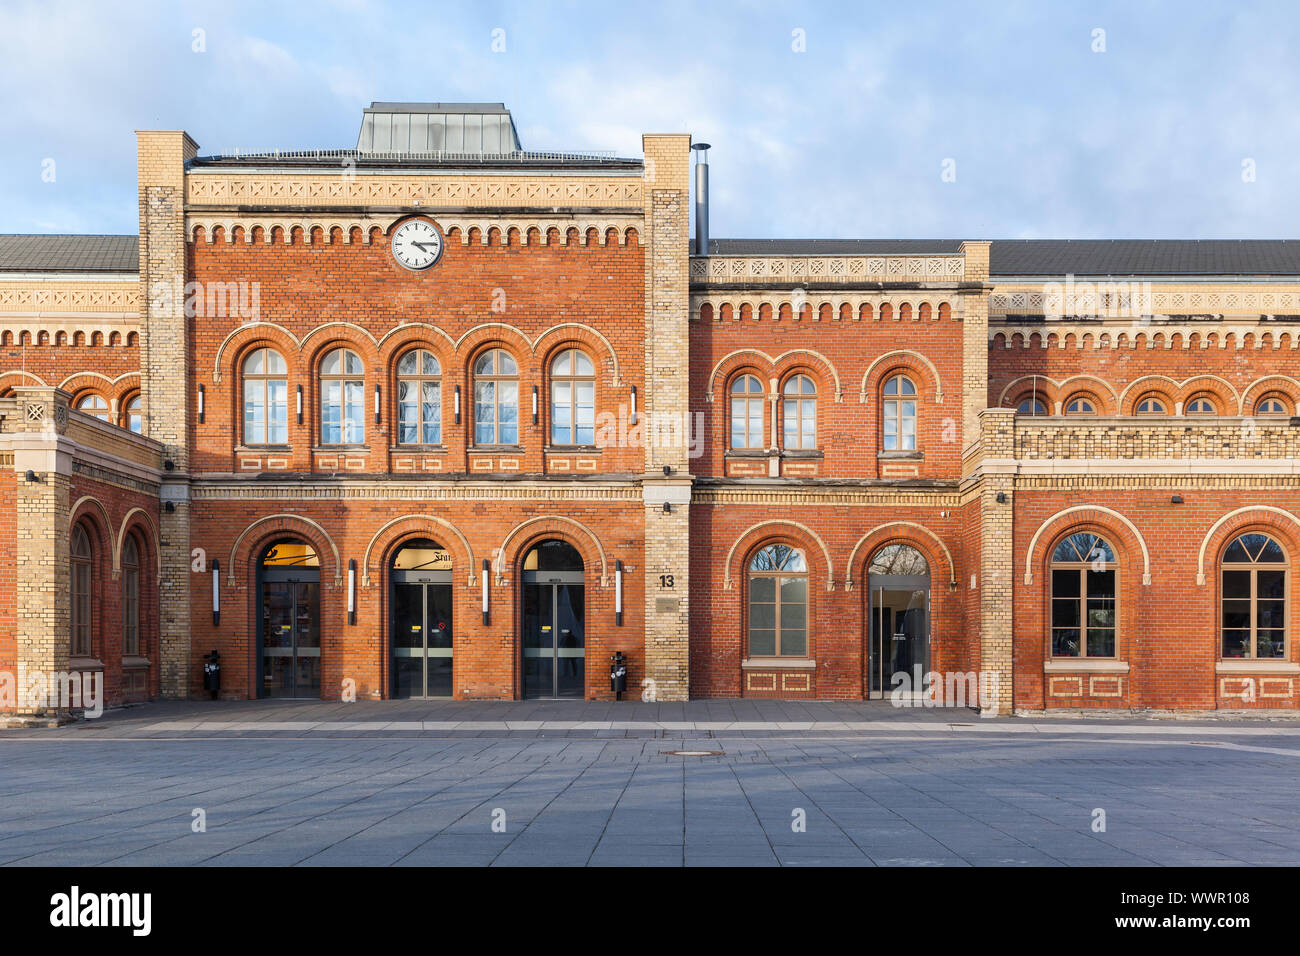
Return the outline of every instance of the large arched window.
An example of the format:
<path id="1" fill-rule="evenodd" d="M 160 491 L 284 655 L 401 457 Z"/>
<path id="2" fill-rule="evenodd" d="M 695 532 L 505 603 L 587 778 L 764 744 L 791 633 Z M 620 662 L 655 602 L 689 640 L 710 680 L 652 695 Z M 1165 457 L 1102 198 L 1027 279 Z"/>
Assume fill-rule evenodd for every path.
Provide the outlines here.
<path id="1" fill-rule="evenodd" d="M 595 374 L 592 360 L 584 352 L 569 348 L 558 355 L 551 365 L 551 445 L 594 445 Z"/>
<path id="2" fill-rule="evenodd" d="M 142 434 L 142 401 L 141 396 L 138 392 L 131 395 L 125 404 L 122 424 L 132 432 L 138 434 Z"/>
<path id="3" fill-rule="evenodd" d="M 76 406 L 79 411 L 107 421 L 109 417 L 109 405 L 104 397 L 96 393 L 88 393 L 79 399 Z"/>
<path id="4" fill-rule="evenodd" d="M 806 559 L 802 551 L 785 544 L 773 544 L 761 548 L 750 560 L 748 571 L 748 653 L 750 657 L 806 657 L 808 648 L 807 627 L 808 575 Z"/>
<path id="5" fill-rule="evenodd" d="M 121 563 L 123 626 L 123 655 L 140 656 L 140 567 L 139 552 L 133 536 L 128 533 L 123 544 Z"/>
<path id="6" fill-rule="evenodd" d="M 1117 571 L 1113 549 L 1102 537 L 1089 532 L 1075 532 L 1062 539 L 1054 549 L 1051 562 L 1051 637 L 1053 657 L 1080 657 L 1113 658 L 1116 652 L 1116 617 Z"/>
<path id="7" fill-rule="evenodd" d="M 358 355 L 345 347 L 328 352 L 321 364 L 321 444 L 363 444 L 365 435 L 364 412 L 364 367 Z"/>
<path id="8" fill-rule="evenodd" d="M 801 374 L 791 377 L 785 384 L 783 390 L 784 448 L 799 450 L 815 450 L 817 446 L 816 419 L 817 408 L 816 387 L 811 377 Z"/>
<path id="9" fill-rule="evenodd" d="M 1245 533 L 1234 539 L 1225 550 L 1222 561 L 1222 657 L 1230 658 L 1283 659 L 1285 655 L 1287 624 L 1287 586 L 1288 558 L 1278 542 L 1263 533 Z"/>
<path id="10" fill-rule="evenodd" d="M 79 524 L 74 526 L 70 540 L 71 614 L 70 654 L 74 657 L 90 657 L 92 652 L 92 580 L 93 558 L 89 537 L 84 527 Z"/>
<path id="11" fill-rule="evenodd" d="M 894 375 L 886 381 L 883 392 L 884 397 L 882 413 L 883 429 L 883 450 L 888 451 L 912 451 L 916 449 L 917 401 L 917 390 L 912 380 L 904 375 Z"/>
<path id="12" fill-rule="evenodd" d="M 259 348 L 250 353 L 243 365 L 244 432 L 243 440 L 246 445 L 283 444 L 288 443 L 288 387 L 286 362 L 280 354 L 268 348 Z"/>
<path id="13" fill-rule="evenodd" d="M 401 444 L 441 445 L 441 369 L 438 359 L 429 350 L 417 349 L 404 354 L 398 364 L 398 439 Z"/>
<path id="14" fill-rule="evenodd" d="M 475 445 L 516 445 L 519 441 L 518 408 L 518 372 L 516 362 L 510 354 L 501 349 L 491 349 L 477 359 L 474 370 L 475 420 Z"/>
<path id="15" fill-rule="evenodd" d="M 763 424 L 764 414 L 763 387 L 758 377 L 750 373 L 738 377 L 731 386 L 731 436 L 730 447 L 734 449 L 763 449 Z"/>

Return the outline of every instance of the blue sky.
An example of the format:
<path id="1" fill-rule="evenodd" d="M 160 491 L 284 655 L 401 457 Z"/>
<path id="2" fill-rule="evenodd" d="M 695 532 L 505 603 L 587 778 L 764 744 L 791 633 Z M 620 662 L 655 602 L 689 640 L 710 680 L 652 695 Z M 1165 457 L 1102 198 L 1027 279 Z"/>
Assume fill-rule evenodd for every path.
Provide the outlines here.
<path id="1" fill-rule="evenodd" d="M 639 156 L 641 132 L 687 132 L 711 143 L 714 237 L 841 238 L 1295 238 L 1300 178 L 1300 6 L 1285 2 L 961 3 L 411 3 L 323 0 L 312 3 L 5 2 L 0 12 L 0 74 L 6 135 L 0 151 L 0 232 L 132 233 L 136 230 L 134 129 L 185 128 L 208 154 L 234 148 L 353 147 L 362 108 L 372 100 L 502 100 L 511 108 L 526 149 L 605 149 Z M 492 52 L 492 30 L 504 29 L 506 52 Z M 194 52 L 194 30 L 203 30 L 204 52 Z M 1105 52 L 1094 52 L 1097 29 L 1104 30 Z M 1254 181 L 1242 181 L 1246 161 L 1253 163 Z M 41 179 L 53 159 L 54 182 Z"/>

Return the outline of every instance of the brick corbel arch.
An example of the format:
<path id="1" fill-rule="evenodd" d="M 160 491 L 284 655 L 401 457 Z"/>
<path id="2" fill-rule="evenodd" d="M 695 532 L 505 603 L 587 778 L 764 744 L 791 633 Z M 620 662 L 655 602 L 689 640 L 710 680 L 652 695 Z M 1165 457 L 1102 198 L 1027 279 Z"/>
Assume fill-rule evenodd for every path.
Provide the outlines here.
<path id="1" fill-rule="evenodd" d="M 377 346 L 383 363 L 387 368 L 393 365 L 397 355 L 416 345 L 429 347 L 446 366 L 451 364 L 456 348 L 454 339 L 444 330 L 430 323 L 414 322 L 399 325 L 385 333 L 378 339 Z M 445 342 L 445 351 L 436 347 L 433 340 L 436 336 Z"/>
<path id="2" fill-rule="evenodd" d="M 1287 395 L 1294 408 L 1300 408 L 1300 382 L 1292 377 L 1278 374 L 1261 377 L 1253 382 L 1242 392 L 1238 415 L 1247 416 L 1253 415 L 1252 404 L 1267 393 L 1277 392 Z"/>
<path id="3" fill-rule="evenodd" d="M 770 356 L 758 349 L 739 349 L 728 354 L 718 361 L 711 372 L 705 399 L 710 403 L 714 401 L 716 387 L 720 378 L 724 381 L 740 368 L 749 367 L 760 367 L 768 379 L 773 375 L 773 360 Z"/>
<path id="4" fill-rule="evenodd" d="M 574 322 L 566 322 L 551 327 L 536 337 L 532 343 L 532 350 L 537 353 L 543 340 L 562 333 L 564 341 L 557 344 L 557 348 L 562 348 L 574 343 L 581 343 L 590 346 L 598 343 L 609 356 L 612 363 L 612 373 L 611 386 L 616 387 L 622 386 L 621 370 L 617 354 L 609 340 L 605 335 L 588 325 Z M 549 373 L 550 350 L 543 352 L 543 370 Z"/>
<path id="5" fill-rule="evenodd" d="M 301 340 L 299 351 L 307 356 L 307 368 L 314 380 L 318 373 L 318 365 L 324 355 L 333 349 L 345 347 L 358 352 L 365 367 L 366 374 L 382 374 L 378 342 L 370 331 L 354 323 L 335 321 L 317 326 Z M 309 346 L 310 341 L 320 338 L 320 345 Z"/>
<path id="6" fill-rule="evenodd" d="M 533 351 L 533 344 L 523 332 L 509 324 L 496 322 L 478 324 L 465 332 L 455 341 L 455 350 L 459 353 L 468 341 L 470 350 L 474 350 L 490 342 L 503 342 L 507 339 L 521 344 L 520 355 L 531 355 Z"/>
<path id="7" fill-rule="evenodd" d="M 929 378 L 929 383 L 934 391 L 934 400 L 937 404 L 943 402 L 943 393 L 941 379 L 936 366 L 926 357 L 920 353 L 910 350 L 893 350 L 877 357 L 868 367 L 863 377 L 860 393 L 860 402 L 865 404 L 870 401 L 872 395 L 879 385 L 879 379 L 886 373 L 901 368 L 906 368 Z"/>
<path id="8" fill-rule="evenodd" d="M 239 326 L 230 332 L 223 340 L 215 354 L 213 368 L 213 382 L 219 384 L 222 380 L 223 358 L 227 349 L 234 347 L 238 355 L 244 352 L 243 345 L 251 341 L 266 341 L 269 348 L 273 342 L 278 351 L 283 351 L 287 364 L 292 364 L 291 359 L 301 348 L 301 343 L 293 333 L 278 324 L 260 321 Z M 232 359 L 230 372 L 235 375 L 236 363 Z"/>
<path id="9" fill-rule="evenodd" d="M 1008 383 L 1002 390 L 996 403 L 996 407 L 1007 407 L 1008 398 L 1014 399 L 1027 390 L 1031 391 L 1051 409 L 1059 398 L 1058 385 L 1055 380 L 1047 376 L 1039 374 L 1021 376 Z"/>
<path id="10" fill-rule="evenodd" d="M 937 565 L 946 572 L 950 589 L 956 589 L 955 566 L 950 550 L 934 532 L 918 523 L 906 521 L 896 521 L 880 525 L 864 534 L 853 547 L 846 566 L 845 590 L 852 591 L 854 583 L 854 571 L 858 564 L 859 551 L 865 551 L 865 555 L 870 555 L 886 544 L 903 543 L 916 547 L 924 554 L 933 569 Z"/>
<path id="11" fill-rule="evenodd" d="M 550 533 L 564 534 L 570 539 L 576 539 L 575 544 L 584 553 L 584 563 L 588 562 L 593 554 L 598 558 L 600 567 L 600 588 L 609 587 L 608 563 L 604 549 L 598 536 L 585 525 L 575 519 L 560 515 L 541 515 L 526 520 L 518 524 L 507 533 L 498 550 L 498 559 L 495 565 L 495 585 L 502 586 L 505 582 L 502 567 L 505 557 L 510 554 L 510 543 L 523 535 L 526 544 Z M 585 543 L 585 548 L 577 542 Z"/>
<path id="12" fill-rule="evenodd" d="M 1300 520 L 1292 513 L 1278 507 L 1266 505 L 1253 505 L 1235 509 L 1222 516 L 1210 527 L 1202 541 L 1198 552 L 1197 575 L 1197 586 L 1206 585 L 1205 560 L 1212 541 L 1217 547 L 1228 536 L 1251 524 L 1251 519 L 1243 517 L 1252 513 L 1261 513 L 1283 519 L 1296 529 L 1292 535 L 1300 530 Z M 1275 519 L 1269 524 L 1277 524 Z M 1222 530 L 1222 536 L 1216 539 Z"/>
<path id="13" fill-rule="evenodd" d="M 1188 378 L 1181 383 L 1176 400 L 1184 411 L 1188 402 L 1195 395 L 1206 392 L 1214 396 L 1220 407 L 1219 415 L 1234 415 L 1241 405 L 1241 398 L 1235 387 L 1220 375 L 1204 374 Z"/>
<path id="14" fill-rule="evenodd" d="M 833 573 L 833 564 L 829 550 L 823 539 L 810 528 L 799 522 L 781 519 L 773 519 L 754 524 L 737 537 L 728 553 L 724 567 L 723 590 L 733 590 L 739 576 L 743 579 L 743 569 L 739 575 L 732 575 L 738 549 L 743 554 L 748 553 L 750 546 L 758 543 L 761 539 L 778 536 L 783 529 L 788 536 L 814 541 L 821 551 L 826 570 L 826 592 L 833 592 L 835 588 Z M 791 529 L 795 532 L 792 536 Z"/>
<path id="15" fill-rule="evenodd" d="M 477 579 L 473 552 L 468 540 L 459 529 L 444 519 L 428 514 L 410 514 L 393 519 L 378 529 L 366 547 L 362 564 L 362 587 L 369 587 L 371 583 L 371 568 L 372 558 L 385 556 L 394 542 L 417 533 L 446 541 L 446 536 L 442 532 L 449 531 L 455 543 L 459 545 L 460 556 L 468 570 L 467 587 L 475 586 Z"/>
<path id="16" fill-rule="evenodd" d="M 1058 401 L 1063 404 L 1076 394 L 1091 395 L 1098 404 L 1097 414 L 1102 416 L 1119 414 L 1119 399 L 1111 385 L 1099 377 L 1085 374 L 1072 376 L 1061 381 L 1058 385 Z"/>
<path id="17" fill-rule="evenodd" d="M 113 568 L 116 573 L 121 571 L 121 554 L 125 538 L 133 523 L 132 519 L 138 516 L 141 520 L 134 522 L 145 529 L 146 535 L 153 550 L 154 561 L 159 573 L 159 581 L 161 581 L 161 560 L 160 541 L 156 525 L 152 517 L 144 508 L 134 507 L 127 512 L 120 525 L 114 545 L 113 562 Z"/>
<path id="18" fill-rule="evenodd" d="M 1088 514 L 1105 516 L 1102 520 L 1093 519 L 1094 523 L 1103 528 L 1119 533 L 1116 522 L 1127 532 L 1138 546 L 1142 557 L 1142 586 L 1148 586 L 1151 582 L 1149 549 L 1145 540 L 1136 526 L 1129 518 L 1117 511 L 1100 505 L 1081 505 L 1064 509 L 1049 517 L 1041 523 L 1029 542 L 1025 556 L 1024 585 L 1032 585 L 1034 580 L 1035 556 L 1038 550 L 1040 539 L 1052 539 L 1072 523 L 1063 519 L 1076 515 L 1084 516 Z M 1082 517 L 1076 523 L 1087 519 Z"/>
<path id="19" fill-rule="evenodd" d="M 1167 402 L 1167 414 L 1172 414 L 1178 399 L 1180 383 L 1166 375 L 1154 374 L 1140 377 L 1128 384 L 1119 396 L 1119 415 L 1136 415 L 1135 407 L 1140 398 L 1153 393 Z"/>
<path id="20" fill-rule="evenodd" d="M 822 354 L 814 350 L 801 348 L 789 350 L 777 356 L 771 360 L 778 378 L 782 378 L 802 365 L 807 366 L 807 362 L 799 362 L 800 358 L 807 357 L 820 364 L 829 375 L 834 384 L 835 396 L 835 402 L 840 403 L 843 399 L 843 390 L 839 374 L 834 365 Z"/>
<path id="21" fill-rule="evenodd" d="M 114 525 L 103 502 L 91 495 L 79 497 L 69 510 L 69 518 L 66 532 L 70 537 L 73 527 L 88 514 L 97 526 L 97 533 L 102 535 L 107 543 L 107 552 L 110 557 L 110 571 L 115 578 L 119 572 L 120 566 L 118 560 L 118 544 L 114 530 Z"/>
<path id="22" fill-rule="evenodd" d="M 236 565 L 245 541 L 257 530 L 256 541 L 260 542 L 268 537 L 283 534 L 300 536 L 308 539 L 316 549 L 319 557 L 321 550 L 319 546 L 322 542 L 328 546 L 333 558 L 335 587 L 341 586 L 341 565 L 338 549 L 329 533 L 318 523 L 301 515 L 280 513 L 263 517 L 247 525 L 235 540 L 230 551 L 227 574 L 227 586 L 234 586 L 237 580 Z M 244 555 L 246 565 L 249 555 Z"/>

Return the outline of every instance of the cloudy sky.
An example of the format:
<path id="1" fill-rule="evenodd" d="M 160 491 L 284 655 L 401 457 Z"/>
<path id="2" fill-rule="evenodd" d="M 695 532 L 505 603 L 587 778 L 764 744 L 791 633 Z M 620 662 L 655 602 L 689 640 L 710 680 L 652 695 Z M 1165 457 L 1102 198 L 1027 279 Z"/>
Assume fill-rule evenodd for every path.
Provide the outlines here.
<path id="1" fill-rule="evenodd" d="M 359 0 L 102 3 L 5 0 L 0 10 L 0 78 L 5 134 L 0 152 L 0 232 L 135 233 L 135 129 L 185 128 L 206 154 L 241 148 L 354 147 L 361 109 L 372 100 L 504 101 L 512 110 L 526 149 L 608 149 L 639 156 L 641 132 L 686 132 L 712 144 L 713 236 L 801 238 L 1296 238 L 1300 191 L 1300 8 L 1293 3 L 1128 0 L 1114 3 L 1016 2 L 841 3 L 377 2 Z M 495 30 L 504 30 L 504 52 L 492 50 Z"/>

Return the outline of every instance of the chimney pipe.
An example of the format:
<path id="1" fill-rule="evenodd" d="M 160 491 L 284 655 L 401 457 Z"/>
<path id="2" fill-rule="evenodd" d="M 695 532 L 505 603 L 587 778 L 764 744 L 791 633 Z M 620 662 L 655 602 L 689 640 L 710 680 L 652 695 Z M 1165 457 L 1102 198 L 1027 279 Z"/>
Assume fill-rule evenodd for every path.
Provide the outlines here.
<path id="1" fill-rule="evenodd" d="M 696 154 L 697 161 L 695 166 L 696 180 L 695 216 L 696 221 L 695 255 L 708 255 L 709 245 L 709 172 L 707 152 L 710 147 L 708 143 L 699 143 L 691 145 Z"/>

